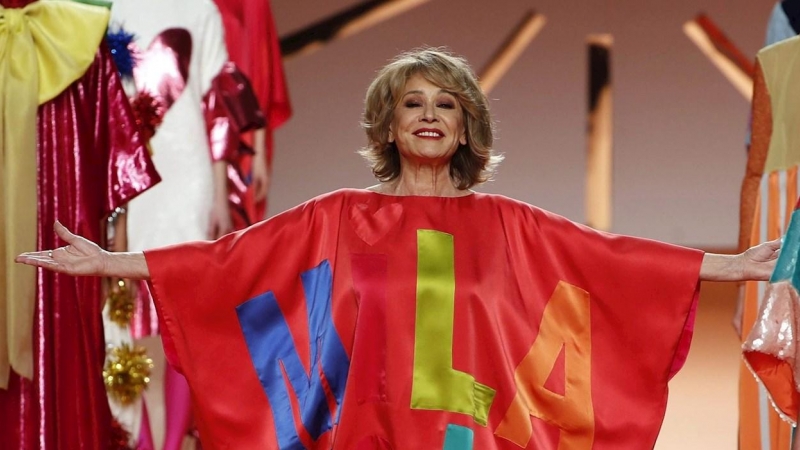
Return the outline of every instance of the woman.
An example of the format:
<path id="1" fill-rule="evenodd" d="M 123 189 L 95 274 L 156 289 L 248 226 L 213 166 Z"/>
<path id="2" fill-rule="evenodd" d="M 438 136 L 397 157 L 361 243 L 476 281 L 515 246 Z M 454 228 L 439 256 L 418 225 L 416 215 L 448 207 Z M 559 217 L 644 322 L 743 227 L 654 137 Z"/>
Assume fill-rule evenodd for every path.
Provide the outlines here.
<path id="1" fill-rule="evenodd" d="M 699 280 L 767 279 L 774 265 L 778 242 L 766 243 L 735 256 L 710 254 L 651 241 L 597 232 L 529 205 L 504 197 L 475 193 L 469 188 L 487 179 L 500 158 L 492 154 L 492 126 L 487 101 L 466 61 L 433 48 L 403 54 L 382 69 L 368 90 L 364 124 L 370 144 L 363 151 L 380 183 L 366 190 L 347 189 L 324 195 L 240 233 L 230 234 L 213 243 L 197 243 L 139 253 L 111 254 L 57 226 L 67 247 L 21 255 L 16 261 L 76 275 L 112 275 L 149 280 L 159 309 L 168 357 L 183 369 L 192 387 L 201 439 L 208 448 L 464 449 L 587 448 L 641 449 L 653 447 L 666 407 L 666 383 L 683 364 L 691 335 Z"/>

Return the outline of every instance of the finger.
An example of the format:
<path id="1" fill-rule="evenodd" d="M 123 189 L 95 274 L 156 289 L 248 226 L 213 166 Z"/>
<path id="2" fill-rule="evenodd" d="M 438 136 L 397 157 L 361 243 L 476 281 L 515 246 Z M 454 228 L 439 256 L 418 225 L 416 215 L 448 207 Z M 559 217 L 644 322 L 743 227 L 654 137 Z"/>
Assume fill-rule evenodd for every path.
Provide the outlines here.
<path id="1" fill-rule="evenodd" d="M 29 256 L 18 256 L 15 260 L 15 262 L 19 263 L 33 266 L 47 268 L 55 271 L 59 264 L 49 258 L 45 257 Z"/>
<path id="2" fill-rule="evenodd" d="M 80 237 L 76 235 L 71 232 L 62 224 L 57 220 L 54 225 L 54 230 L 57 236 L 61 239 L 69 244 L 76 244 Z"/>
<path id="3" fill-rule="evenodd" d="M 18 260 L 30 257 L 49 257 L 50 253 L 50 251 L 40 251 L 36 252 L 26 252 L 19 255 L 15 258 L 15 262 L 21 262 Z"/>

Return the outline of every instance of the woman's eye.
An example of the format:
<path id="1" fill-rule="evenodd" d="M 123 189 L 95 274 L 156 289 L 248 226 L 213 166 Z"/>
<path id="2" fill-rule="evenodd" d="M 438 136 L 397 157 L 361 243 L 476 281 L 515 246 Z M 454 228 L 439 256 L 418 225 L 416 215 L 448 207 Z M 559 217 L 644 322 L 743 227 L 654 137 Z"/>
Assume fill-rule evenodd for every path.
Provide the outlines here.
<path id="1" fill-rule="evenodd" d="M 422 104 L 416 101 L 409 101 L 405 103 L 405 107 L 410 108 L 418 107 Z"/>
<path id="2" fill-rule="evenodd" d="M 456 106 L 452 103 L 448 102 L 441 102 L 443 103 L 439 103 L 436 105 L 440 108 L 447 109 L 454 109 L 455 107 Z"/>

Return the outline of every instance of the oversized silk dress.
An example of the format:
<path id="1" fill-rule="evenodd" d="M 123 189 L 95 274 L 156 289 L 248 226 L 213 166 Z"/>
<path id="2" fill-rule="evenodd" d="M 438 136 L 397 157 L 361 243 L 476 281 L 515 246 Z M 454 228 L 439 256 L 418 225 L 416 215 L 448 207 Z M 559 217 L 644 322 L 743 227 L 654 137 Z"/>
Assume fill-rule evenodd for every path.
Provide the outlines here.
<path id="1" fill-rule="evenodd" d="M 800 37 L 792 37 L 764 48 L 757 54 L 752 111 L 752 137 L 741 195 L 739 248 L 743 249 L 763 242 L 780 238 L 785 233 L 800 191 L 800 179 L 797 174 L 800 161 L 800 114 L 800 85 L 796 81 L 800 73 Z M 791 447 L 791 425 L 782 420 L 770 403 L 770 393 L 753 378 L 750 369 L 743 362 L 740 371 L 740 387 L 739 394 L 740 412 L 739 441 L 741 449 L 784 450 Z M 767 291 L 768 282 L 746 282 L 742 326 L 743 337 L 747 337 L 762 319 L 758 311 Z"/>
<path id="2" fill-rule="evenodd" d="M 57 219 L 72 231 L 96 242 L 102 242 L 105 229 L 105 216 L 157 182 L 158 178 L 145 147 L 139 139 L 134 118 L 107 47 L 101 46 L 93 63 L 82 77 L 56 98 L 38 108 L 38 206 L 38 237 L 37 250 L 52 249 L 65 244 L 54 236 L 53 223 Z M 8 391 L 0 390 L 0 448 L 25 450 L 84 449 L 104 450 L 109 448 L 111 419 L 102 373 L 105 350 L 101 313 L 104 300 L 100 277 L 76 278 L 38 270 L 34 330 L 34 378 L 32 382 L 12 374 Z"/>
<path id="3" fill-rule="evenodd" d="M 145 252 L 168 358 L 184 372 L 192 390 L 196 420 L 205 449 L 481 449 L 652 449 L 665 413 L 668 381 L 684 363 L 693 327 L 702 252 L 652 241 L 598 232 L 519 201 L 500 196 L 475 193 L 457 198 L 385 195 L 351 188 L 324 195 L 254 226 L 212 242 L 191 243 Z"/>

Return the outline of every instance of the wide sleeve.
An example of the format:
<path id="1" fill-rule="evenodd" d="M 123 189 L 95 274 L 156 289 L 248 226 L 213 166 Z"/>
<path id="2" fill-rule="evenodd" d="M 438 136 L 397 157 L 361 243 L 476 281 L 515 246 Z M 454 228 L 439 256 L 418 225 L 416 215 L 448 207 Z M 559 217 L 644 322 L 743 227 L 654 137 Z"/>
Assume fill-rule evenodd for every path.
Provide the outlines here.
<path id="1" fill-rule="evenodd" d="M 169 359 L 186 377 L 193 392 L 204 393 L 194 396 L 196 417 L 201 434 L 210 447 L 223 447 L 227 436 L 237 436 L 249 442 L 270 442 L 262 435 L 264 428 L 253 424 L 263 419 L 269 408 L 252 361 L 236 307 L 256 297 L 271 296 L 285 317 L 305 316 L 305 306 L 300 274 L 324 260 L 333 258 L 336 247 L 340 205 L 336 199 L 326 201 L 313 200 L 242 231 L 227 235 L 214 242 L 197 242 L 144 252 L 151 278 L 150 286 L 159 316 L 166 353 Z M 242 401 L 242 395 L 250 395 L 247 401 Z M 265 317 L 261 321 L 275 320 Z"/>
<path id="2" fill-rule="evenodd" d="M 703 252 L 649 240 L 600 232 L 553 214 L 533 208 L 533 213 L 523 219 L 509 220 L 524 228 L 512 238 L 512 259 L 525 300 L 524 307 L 533 324 L 538 324 L 537 339 L 550 339 L 555 335 L 563 344 L 564 360 L 563 371 L 554 379 L 565 380 L 567 392 L 587 407 L 587 423 L 594 423 L 596 442 L 613 441 L 615 448 L 639 448 L 655 440 L 667 406 L 668 383 L 685 362 L 692 336 L 699 289 L 699 275 Z M 542 354 L 531 361 L 547 361 Z"/>
<path id="3" fill-rule="evenodd" d="M 588 292 L 590 297 L 593 335 L 593 350 L 609 364 L 603 376 L 616 374 L 623 379 L 629 379 L 634 372 L 644 384 L 666 382 L 684 365 L 691 340 L 699 290 L 699 274 L 704 252 L 651 240 L 600 232 L 550 213 L 537 211 L 537 231 L 540 236 L 536 251 L 544 252 L 546 259 L 553 262 L 550 277 L 576 286 Z"/>

